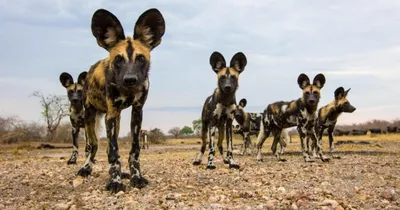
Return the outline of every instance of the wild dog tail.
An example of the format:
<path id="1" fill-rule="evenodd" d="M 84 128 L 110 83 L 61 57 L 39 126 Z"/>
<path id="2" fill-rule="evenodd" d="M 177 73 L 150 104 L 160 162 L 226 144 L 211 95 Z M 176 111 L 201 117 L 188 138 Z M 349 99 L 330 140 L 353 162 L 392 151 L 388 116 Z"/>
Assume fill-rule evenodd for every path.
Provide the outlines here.
<path id="1" fill-rule="evenodd" d="M 96 114 L 95 125 L 95 129 L 96 137 L 99 138 L 99 133 L 100 133 L 102 128 L 101 124 L 100 124 L 105 114 L 103 113 L 97 112 Z"/>

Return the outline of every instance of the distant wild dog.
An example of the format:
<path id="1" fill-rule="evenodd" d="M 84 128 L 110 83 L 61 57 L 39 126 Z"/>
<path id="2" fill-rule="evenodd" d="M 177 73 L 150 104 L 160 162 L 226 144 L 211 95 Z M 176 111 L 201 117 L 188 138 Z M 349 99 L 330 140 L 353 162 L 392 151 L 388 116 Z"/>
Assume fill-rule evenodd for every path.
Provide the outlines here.
<path id="1" fill-rule="evenodd" d="M 326 80 L 323 74 L 319 74 L 314 77 L 312 85 L 308 76 L 302 73 L 299 76 L 297 81 L 299 86 L 303 92 L 302 97 L 296 100 L 288 101 L 281 101 L 269 104 L 263 113 L 263 119 L 260 128 L 260 132 L 258 136 L 257 150 L 258 149 L 257 161 L 262 161 L 261 149 L 264 142 L 272 131 L 274 138 L 271 148 L 272 152 L 279 161 L 287 161 L 282 159 L 277 151 L 277 144 L 280 139 L 282 129 L 297 126 L 297 130 L 299 134 L 301 141 L 302 154 L 306 162 L 312 162 L 313 160 L 309 157 L 308 150 L 306 147 L 306 137 L 310 137 L 313 141 L 317 143 L 317 152 L 323 162 L 330 160 L 324 156 L 315 131 L 315 122 L 317 118 L 317 108 L 320 97 L 320 90 L 324 85 Z"/>
<path id="2" fill-rule="evenodd" d="M 343 87 L 340 87 L 335 90 L 334 95 L 334 100 L 325 106 L 321 107 L 318 111 L 318 119 L 316 123 L 316 133 L 317 131 L 319 141 L 322 142 L 323 131 L 327 128 L 328 133 L 330 153 L 333 158 L 341 158 L 333 154 L 334 149 L 333 140 L 333 132 L 339 116 L 343 113 L 352 113 L 357 109 L 352 105 L 351 105 L 347 98 L 348 92 L 351 90 L 349 89 L 345 91 Z M 316 149 L 315 145 L 312 145 L 312 152 Z"/>
<path id="3" fill-rule="evenodd" d="M 206 140 L 209 139 L 209 153 L 207 169 L 215 169 L 214 160 L 215 151 L 214 144 L 214 138 L 216 130 L 218 129 L 219 135 L 217 146 L 225 164 L 229 164 L 229 168 L 239 168 L 239 165 L 234 161 L 232 151 L 233 151 L 232 138 L 232 124 L 234 117 L 234 112 L 236 108 L 236 100 L 235 93 L 238 87 L 239 76 L 244 70 L 247 63 L 246 56 L 241 52 L 236 53 L 231 59 L 229 68 L 226 66 L 226 62 L 222 54 L 218 52 L 213 52 L 210 58 L 210 65 L 217 75 L 218 85 L 213 94 L 206 99 L 203 107 L 201 121 L 202 119 L 202 144 L 201 149 L 194 161 L 192 165 L 197 165 L 201 164 L 202 158 L 206 148 Z M 227 147 L 227 152 L 225 157 L 223 154 L 223 148 L 222 143 L 224 136 L 224 131 L 226 131 Z"/>
<path id="4" fill-rule="evenodd" d="M 60 75 L 59 79 L 62 85 L 66 88 L 69 101 L 70 101 L 70 109 L 69 107 L 70 115 L 70 120 L 72 127 L 73 150 L 70 158 L 67 162 L 67 164 L 76 164 L 78 153 L 79 144 L 78 143 L 78 139 L 80 128 L 85 128 L 84 119 L 84 102 L 83 87 L 85 83 L 87 72 L 85 71 L 79 74 L 76 84 L 74 82 L 73 77 L 68 73 L 64 72 Z M 85 152 L 86 158 L 88 155 L 87 134 L 85 131 Z"/>
<path id="5" fill-rule="evenodd" d="M 84 93 L 86 94 L 85 109 L 85 124 L 89 139 L 90 147 L 90 153 L 83 167 L 79 170 L 78 175 L 87 176 L 91 173 L 93 160 L 96 154 L 98 146 L 98 142 L 96 134 L 96 126 L 99 122 L 96 116 L 106 114 L 105 121 L 108 144 L 107 152 L 108 156 L 110 178 L 105 188 L 114 193 L 126 189 L 121 181 L 121 165 L 118 145 L 117 141 L 119 133 L 120 123 L 120 115 L 122 110 L 132 106 L 130 127 L 133 139 L 129 154 L 130 184 L 133 187 L 141 188 L 148 184 L 148 181 L 142 176 L 140 168 L 140 154 L 139 133 L 141 129 L 143 114 L 143 107 L 146 101 L 149 89 L 150 52 L 160 44 L 165 31 L 165 24 L 164 19 L 159 10 L 153 8 L 146 11 L 140 15 L 135 25 L 133 37 L 126 37 L 122 26 L 116 16 L 104 9 L 99 9 L 93 14 L 91 28 L 98 45 L 109 52 L 108 57 L 99 61 L 90 68 L 84 88 Z"/>
<path id="6" fill-rule="evenodd" d="M 148 150 L 149 149 L 148 136 L 148 132 L 147 130 L 143 130 L 143 128 L 140 132 L 140 138 L 142 142 L 142 149 L 146 149 L 146 146 Z"/>
<path id="7" fill-rule="evenodd" d="M 239 126 L 240 130 L 238 133 L 242 134 L 243 140 L 243 147 L 242 156 L 246 153 L 248 149 L 251 144 L 251 140 L 250 136 L 253 135 L 258 136 L 260 130 L 260 126 L 262 119 L 262 113 L 254 113 L 246 112 L 244 109 L 247 103 L 247 101 L 244 97 L 243 99 L 241 99 L 236 107 L 235 114 L 234 116 L 236 121 L 240 127 Z M 289 139 L 285 136 L 287 135 L 287 131 L 284 130 L 281 137 L 279 142 L 281 147 L 281 154 L 283 154 L 286 144 L 283 139 Z"/>

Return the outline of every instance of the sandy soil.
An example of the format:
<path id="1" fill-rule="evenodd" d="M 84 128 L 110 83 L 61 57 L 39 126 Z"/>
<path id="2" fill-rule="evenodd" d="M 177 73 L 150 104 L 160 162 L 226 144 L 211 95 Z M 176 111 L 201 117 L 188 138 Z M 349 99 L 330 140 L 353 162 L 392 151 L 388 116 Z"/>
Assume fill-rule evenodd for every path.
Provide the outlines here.
<path id="1" fill-rule="evenodd" d="M 241 169 L 231 169 L 224 165 L 220 156 L 216 156 L 216 170 L 205 170 L 206 154 L 202 165 L 194 167 L 191 163 L 199 149 L 199 145 L 195 141 L 191 144 L 150 145 L 150 149 L 142 150 L 141 159 L 143 174 L 150 181 L 149 185 L 141 190 L 129 187 L 129 180 L 123 180 L 128 190 L 113 195 L 104 190 L 108 175 L 108 167 L 104 142 L 100 145 L 96 163 L 91 176 L 87 178 L 76 177 L 76 173 L 84 161 L 83 145 L 80 149 L 78 165 L 67 165 L 66 162 L 70 154 L 70 149 L 56 149 L 50 150 L 36 149 L 37 144 L 25 145 L 2 145 L 0 152 L 0 209 L 400 209 L 400 140 L 381 140 L 377 137 L 367 145 L 341 145 L 336 147 L 343 159 L 335 159 L 325 164 L 318 160 L 313 163 L 305 163 L 299 152 L 299 146 L 297 142 L 290 144 L 286 154 L 287 162 L 277 162 L 271 154 L 269 148 L 272 140 L 267 141 L 264 146 L 264 162 L 259 163 L 255 161 L 255 154 L 251 156 L 242 156 L 235 154 L 236 161 L 240 164 Z M 129 147 L 129 143 L 120 143 L 120 152 L 124 171 L 128 171 L 127 164 Z M 235 153 L 240 149 L 237 144 Z"/>

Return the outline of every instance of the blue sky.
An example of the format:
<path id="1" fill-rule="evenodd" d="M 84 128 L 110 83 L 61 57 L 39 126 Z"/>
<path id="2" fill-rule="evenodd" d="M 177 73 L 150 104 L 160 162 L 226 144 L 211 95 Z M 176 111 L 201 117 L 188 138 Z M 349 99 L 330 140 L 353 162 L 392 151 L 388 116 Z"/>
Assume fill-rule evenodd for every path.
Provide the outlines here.
<path id="1" fill-rule="evenodd" d="M 86 71 L 98 60 L 107 56 L 107 51 L 98 46 L 90 30 L 91 17 L 95 10 L 103 7 L 115 14 L 121 22 L 127 35 L 131 35 L 138 16 L 147 9 L 155 7 L 161 11 L 166 21 L 166 32 L 162 42 L 152 53 L 152 67 L 150 75 L 150 92 L 144 111 L 143 129 L 158 127 L 166 131 L 173 126 L 191 125 L 192 120 L 200 117 L 202 106 L 206 97 L 211 94 L 216 85 L 216 76 L 209 64 L 209 57 L 213 51 L 220 51 L 228 62 L 236 52 L 241 51 L 247 56 L 248 65 L 240 77 L 237 101 L 244 97 L 248 100 L 248 111 L 261 112 L 267 104 L 280 100 L 292 100 L 300 97 L 301 92 L 296 82 L 299 74 L 304 72 L 312 78 L 318 73 L 324 73 L 327 81 L 322 91 L 321 106 L 330 102 L 337 87 L 351 88 L 349 99 L 357 108 L 355 113 L 342 115 L 339 124 L 355 123 L 377 118 L 391 120 L 400 117 L 400 39 L 400 1 L 348 0 L 273 1 L 263 0 L 244 1 L 240 0 L 220 1 L 203 0 L 195 1 L 178 0 L 134 1 L 88 0 L 84 1 L 70 0 L 0 0 L 0 45 L 3 49 L 0 58 L 1 65 L 0 74 L 0 116 L 17 115 L 28 121 L 40 121 L 40 106 L 36 99 L 28 96 L 37 89 L 47 94 L 67 94 L 57 79 L 62 71 L 70 72 L 76 78 L 81 71 Z M 121 136 L 129 132 L 130 109 L 122 111 Z"/>

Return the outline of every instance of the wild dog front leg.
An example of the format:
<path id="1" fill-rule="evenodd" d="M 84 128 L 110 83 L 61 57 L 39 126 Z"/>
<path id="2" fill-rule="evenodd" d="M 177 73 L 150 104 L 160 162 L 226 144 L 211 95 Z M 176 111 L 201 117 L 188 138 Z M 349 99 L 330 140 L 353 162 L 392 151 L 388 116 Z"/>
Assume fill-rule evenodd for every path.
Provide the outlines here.
<path id="1" fill-rule="evenodd" d="M 262 154 L 261 149 L 262 151 L 262 147 L 265 141 L 269 136 L 271 131 L 270 130 L 265 124 L 264 126 L 264 122 L 261 122 L 260 131 L 258 136 L 257 151 L 257 156 L 256 161 L 263 161 Z"/>
<path id="2" fill-rule="evenodd" d="M 118 151 L 119 151 L 117 140 L 118 136 L 118 127 L 119 123 L 117 122 L 119 113 L 118 110 L 109 108 L 109 110 L 106 115 L 106 130 L 108 142 L 108 146 L 107 151 L 108 155 L 109 171 L 110 178 L 106 186 L 107 190 L 113 192 L 111 193 L 116 193 L 122 190 L 123 191 L 125 190 L 125 186 L 122 183 L 121 165 L 120 158 Z"/>
<path id="3" fill-rule="evenodd" d="M 67 162 L 68 166 L 70 164 L 76 164 L 78 154 L 78 150 L 79 146 L 78 143 L 79 129 L 80 131 L 79 127 L 73 126 L 72 129 L 73 145 L 73 149 L 72 154 L 70 158 Z"/>
<path id="4" fill-rule="evenodd" d="M 223 150 L 223 145 L 222 145 L 224 137 L 225 136 L 224 133 L 225 128 L 223 124 L 222 124 L 218 126 L 218 133 L 219 131 L 218 140 L 218 144 L 217 142 L 218 149 L 220 154 L 223 159 L 224 164 L 229 164 L 229 162 L 228 158 L 224 155 Z"/>
<path id="5" fill-rule="evenodd" d="M 203 121 L 202 126 L 201 134 L 202 144 L 200 150 L 195 159 L 193 162 L 193 165 L 200 165 L 202 161 L 202 158 L 206 149 L 206 144 L 208 133 L 209 127 L 208 123 L 204 123 Z"/>
<path id="6" fill-rule="evenodd" d="M 310 135 L 311 139 L 312 139 L 313 143 L 316 147 L 316 152 L 320 158 L 323 162 L 326 162 L 330 160 L 330 158 L 325 157 L 323 154 L 321 141 L 318 140 L 318 137 L 317 137 L 315 132 L 313 128 L 312 131 Z"/>
<path id="7" fill-rule="evenodd" d="M 98 146 L 96 132 L 95 134 L 96 109 L 91 106 L 85 109 L 85 132 L 87 132 L 88 138 L 87 151 L 88 149 L 88 155 L 84 164 L 78 172 L 78 175 L 85 177 L 91 174 L 92 170 L 92 165 L 94 164 L 94 160 L 97 152 Z"/>
<path id="8" fill-rule="evenodd" d="M 334 128 L 333 127 L 329 127 L 328 129 L 329 145 L 330 151 L 330 155 L 333 157 L 331 158 L 340 159 L 341 157 L 335 154 L 334 153 L 334 148 L 333 139 L 334 141 L 333 136 L 333 132 Z"/>
<path id="9" fill-rule="evenodd" d="M 215 169 L 216 167 L 214 163 L 215 150 L 214 143 L 214 138 L 216 129 L 217 129 L 216 125 L 211 125 L 209 129 L 208 130 L 209 148 L 209 153 L 208 160 L 207 169 Z"/>
<path id="10" fill-rule="evenodd" d="M 90 148 L 88 136 L 88 131 L 87 133 L 85 129 L 84 134 L 85 132 L 85 157 L 87 158 L 89 155 L 90 153 L 89 146 Z"/>
<path id="11" fill-rule="evenodd" d="M 227 157 L 229 162 L 229 168 L 235 168 L 237 169 L 241 167 L 234 161 L 233 156 L 233 147 L 232 132 L 232 128 L 233 116 L 232 118 L 228 118 L 226 124 L 226 131 L 227 147 L 228 149 L 227 153 Z"/>
<path id="12" fill-rule="evenodd" d="M 302 127 L 298 125 L 297 130 L 298 131 L 301 142 L 301 148 L 303 157 L 306 163 L 307 162 L 313 162 L 315 161 L 311 159 L 308 153 L 308 149 L 306 143 L 306 131 L 303 131 Z"/>
<path id="13" fill-rule="evenodd" d="M 138 189 L 145 187 L 148 183 L 147 179 L 144 178 L 141 173 L 140 166 L 140 152 L 139 137 L 139 133 L 141 129 L 143 114 L 143 112 L 142 107 L 132 107 L 131 122 L 131 132 L 133 136 L 133 138 L 130 152 L 129 157 L 130 178 L 130 185 L 133 187 L 140 188 Z"/>

